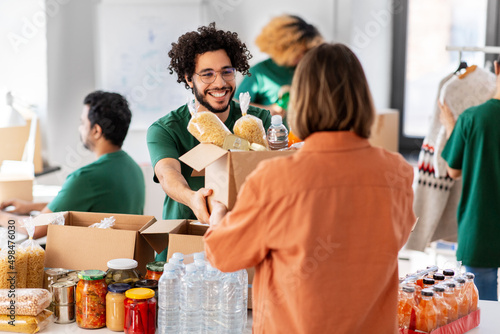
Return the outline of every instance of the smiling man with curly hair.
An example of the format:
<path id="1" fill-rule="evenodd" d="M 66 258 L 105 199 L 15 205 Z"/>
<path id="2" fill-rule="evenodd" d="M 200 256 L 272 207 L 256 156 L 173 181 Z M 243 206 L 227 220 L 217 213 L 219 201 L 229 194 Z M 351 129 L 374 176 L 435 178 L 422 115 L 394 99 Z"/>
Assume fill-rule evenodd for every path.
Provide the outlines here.
<path id="1" fill-rule="evenodd" d="M 171 59 L 169 70 L 177 75 L 177 81 L 193 92 L 198 111 L 209 111 L 215 114 L 229 129 L 233 129 L 234 124 L 242 115 L 239 104 L 233 100 L 236 89 L 235 78 L 236 71 L 246 75 L 249 69 L 248 59 L 252 57 L 245 44 L 241 42 L 236 33 L 216 29 L 214 22 L 209 25 L 200 27 L 196 31 L 188 32 L 181 36 L 176 43 L 172 43 L 172 48 L 168 54 Z M 149 127 L 147 135 L 147 143 L 155 174 L 154 181 L 160 183 L 166 194 L 163 212 L 163 219 L 197 219 L 208 224 L 209 218 L 206 201 L 212 190 L 204 188 L 204 177 L 192 177 L 192 168 L 179 161 L 179 157 L 196 146 L 199 142 L 188 132 L 187 127 L 191 116 L 187 104 L 163 116 Z M 269 111 L 249 106 L 248 113 L 261 119 L 266 129 L 270 126 L 271 117 Z M 165 259 L 167 252 L 162 252 L 157 259 Z"/>

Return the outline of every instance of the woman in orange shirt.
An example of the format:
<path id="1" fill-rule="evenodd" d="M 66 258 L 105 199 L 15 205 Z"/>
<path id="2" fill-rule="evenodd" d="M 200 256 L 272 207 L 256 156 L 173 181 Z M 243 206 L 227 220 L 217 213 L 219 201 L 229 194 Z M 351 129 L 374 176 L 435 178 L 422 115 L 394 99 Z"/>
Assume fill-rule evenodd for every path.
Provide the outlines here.
<path id="1" fill-rule="evenodd" d="M 304 146 L 293 155 L 263 161 L 247 179 L 231 212 L 218 202 L 213 203 L 210 227 L 204 238 L 207 258 L 216 267 L 223 271 L 234 271 L 255 266 L 256 270 L 253 285 L 253 333 L 397 333 L 398 252 L 407 240 L 415 219 L 412 208 L 413 196 L 412 187 L 413 169 L 401 156 L 370 145 L 367 139 L 375 116 L 370 90 L 360 62 L 349 48 L 341 44 L 323 44 L 309 51 L 298 65 L 291 89 L 290 119 L 296 135 L 305 141 Z"/>

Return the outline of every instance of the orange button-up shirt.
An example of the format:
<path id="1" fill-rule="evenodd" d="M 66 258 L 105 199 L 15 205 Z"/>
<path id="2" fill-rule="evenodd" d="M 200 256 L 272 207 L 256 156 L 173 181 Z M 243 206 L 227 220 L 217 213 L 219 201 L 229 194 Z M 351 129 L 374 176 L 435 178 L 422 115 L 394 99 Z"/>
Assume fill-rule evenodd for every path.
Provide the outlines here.
<path id="1" fill-rule="evenodd" d="M 235 206 L 218 225 L 210 227 L 205 236 L 205 251 L 210 262 L 222 271 L 234 271 L 255 266 L 256 270 L 253 285 L 253 333 L 319 334 L 328 333 L 368 334 L 397 333 L 398 252 L 407 240 L 415 218 L 412 208 L 413 198 L 412 186 L 413 169 L 401 156 L 369 145 L 368 141 L 350 132 L 319 132 L 307 138 L 303 147 L 295 155 L 263 161 L 248 178 L 240 192 Z"/>

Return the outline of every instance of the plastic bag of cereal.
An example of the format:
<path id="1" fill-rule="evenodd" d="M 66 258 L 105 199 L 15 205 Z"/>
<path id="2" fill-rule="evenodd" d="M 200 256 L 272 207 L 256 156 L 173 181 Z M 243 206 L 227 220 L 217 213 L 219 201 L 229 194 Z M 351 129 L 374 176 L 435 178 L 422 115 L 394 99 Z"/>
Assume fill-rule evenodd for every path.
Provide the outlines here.
<path id="1" fill-rule="evenodd" d="M 251 143 L 255 143 L 263 146 L 268 148 L 268 144 L 266 138 L 266 134 L 265 129 L 263 125 L 262 120 L 252 115 L 248 115 L 247 112 L 250 101 L 250 96 L 248 92 L 240 93 L 239 100 L 240 106 L 242 113 L 242 117 L 236 121 L 233 130 L 235 135 L 247 140 Z"/>
<path id="2" fill-rule="evenodd" d="M 24 224 L 24 227 L 28 233 L 29 239 L 25 241 L 21 244 L 21 248 L 23 248 L 25 253 L 27 257 L 27 268 L 29 268 L 26 274 L 26 288 L 43 288 L 44 270 L 45 251 L 35 240 L 34 242 L 33 237 L 35 230 L 34 218 L 30 217 L 23 220 Z"/>
<path id="3" fill-rule="evenodd" d="M 208 111 L 202 111 L 198 112 L 194 106 L 194 100 L 187 103 L 192 116 L 187 127 L 188 131 L 201 143 L 210 143 L 221 147 L 223 146 L 225 137 L 231 133 L 224 123 L 213 113 Z"/>

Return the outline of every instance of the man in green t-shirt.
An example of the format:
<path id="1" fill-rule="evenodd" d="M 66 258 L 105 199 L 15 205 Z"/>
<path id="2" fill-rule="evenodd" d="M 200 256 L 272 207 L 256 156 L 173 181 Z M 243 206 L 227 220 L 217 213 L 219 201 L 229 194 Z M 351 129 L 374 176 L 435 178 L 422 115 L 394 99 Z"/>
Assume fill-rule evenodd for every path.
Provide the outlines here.
<path id="1" fill-rule="evenodd" d="M 179 37 L 177 43 L 173 43 L 169 55 L 171 59 L 169 70 L 177 74 L 177 81 L 193 92 L 195 97 L 195 104 L 198 111 L 209 111 L 214 113 L 231 131 L 236 120 L 242 116 L 239 104 L 232 100 L 236 89 L 235 76 L 237 71 L 245 75 L 249 69 L 248 60 L 250 53 L 235 33 L 217 30 L 214 22 L 208 26 L 199 27 L 197 31 L 189 32 Z M 183 105 L 152 124 L 148 130 L 147 141 L 152 164 L 155 173 L 154 181 L 160 183 L 166 195 L 163 212 L 163 219 L 197 219 L 208 224 L 209 216 L 206 200 L 213 190 L 204 188 L 204 177 L 192 177 L 193 169 L 179 161 L 179 157 L 200 143 L 186 129 L 191 116 L 187 105 Z M 269 111 L 250 106 L 248 113 L 261 119 L 266 130 L 270 125 L 271 117 Z"/>
<path id="2" fill-rule="evenodd" d="M 467 109 L 456 120 L 447 105 L 440 105 L 441 113 L 440 117 L 449 138 L 441 155 L 448 163 L 448 174 L 453 178 L 462 177 L 463 189 L 457 213 L 458 223 L 458 237 L 457 260 L 462 261 L 467 270 L 475 274 L 475 282 L 478 288 L 480 300 L 498 300 L 497 283 L 497 272 L 500 265 L 500 204 L 500 65 L 495 61 L 495 69 L 497 90 L 493 98 L 478 106 Z"/>
<path id="3" fill-rule="evenodd" d="M 14 199 L 5 201 L 0 204 L 0 209 L 12 208 L 7 212 L 0 213 L 7 219 L 1 219 L 1 224 L 7 224 L 8 219 L 20 220 L 22 216 L 34 211 L 45 213 L 65 211 L 73 211 L 134 214 L 143 214 L 145 198 L 145 184 L 143 174 L 137 163 L 125 152 L 121 148 L 128 131 L 131 118 L 131 112 L 125 98 L 119 94 L 99 91 L 95 91 L 85 97 L 79 129 L 80 135 L 84 146 L 95 154 L 97 160 L 75 171 L 68 176 L 57 196 L 49 203 L 35 203 Z M 35 234 L 35 239 L 46 234 L 46 227 L 37 227 Z"/>

